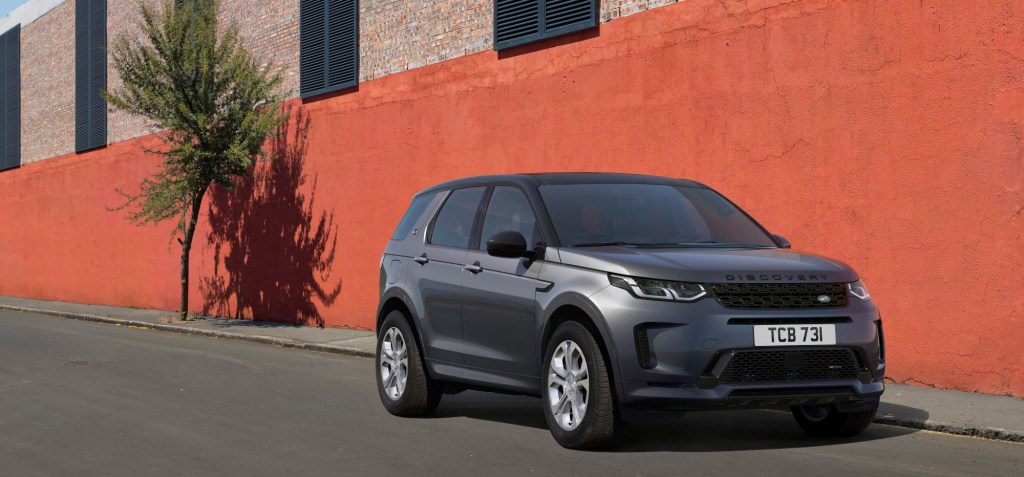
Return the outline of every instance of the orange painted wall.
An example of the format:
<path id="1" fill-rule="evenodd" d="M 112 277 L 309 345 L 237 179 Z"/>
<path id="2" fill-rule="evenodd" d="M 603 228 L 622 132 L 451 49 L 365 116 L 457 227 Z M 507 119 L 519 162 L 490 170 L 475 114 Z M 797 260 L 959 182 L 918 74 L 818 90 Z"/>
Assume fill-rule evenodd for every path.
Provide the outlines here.
<path id="1" fill-rule="evenodd" d="M 262 170 L 267 179 L 233 194 L 217 193 L 196 243 L 193 278 L 196 308 L 223 314 L 362 328 L 373 326 L 379 255 L 413 191 L 454 177 L 501 172 L 579 170 L 635 172 L 693 178 L 719 189 L 799 248 L 851 262 L 865 278 L 885 317 L 891 375 L 896 381 L 1024 397 L 1024 146 L 1024 4 L 1018 1 L 732 1 L 690 0 L 602 25 L 598 30 L 504 53 L 486 52 L 362 83 L 357 91 L 294 105 L 310 118 L 306 127 L 291 127 L 286 159 Z M 0 294 L 94 303 L 174 309 L 177 253 L 165 227 L 136 228 L 105 208 L 119 203 L 114 187 L 132 187 L 154 164 L 131 140 L 99 151 L 47 160 L 0 175 Z"/>

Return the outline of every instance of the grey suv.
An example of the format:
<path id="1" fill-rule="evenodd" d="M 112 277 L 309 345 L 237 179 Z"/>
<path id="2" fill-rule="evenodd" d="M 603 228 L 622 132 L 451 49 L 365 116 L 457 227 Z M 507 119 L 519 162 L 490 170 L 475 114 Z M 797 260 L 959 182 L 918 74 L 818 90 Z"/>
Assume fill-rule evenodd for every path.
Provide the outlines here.
<path id="1" fill-rule="evenodd" d="M 561 173 L 475 177 L 439 184 L 417 193 L 381 258 L 376 371 L 380 399 L 391 414 L 413 416 L 432 412 L 444 394 L 477 389 L 541 396 L 549 428 L 558 443 L 571 449 L 610 445 L 628 421 L 691 410 L 790 406 L 798 424 L 813 435 L 856 436 L 870 424 L 885 386 L 882 322 L 864 284 L 850 267 L 833 259 L 791 251 L 787 240 L 771 234 L 728 199 L 696 181 L 621 174 Z"/>

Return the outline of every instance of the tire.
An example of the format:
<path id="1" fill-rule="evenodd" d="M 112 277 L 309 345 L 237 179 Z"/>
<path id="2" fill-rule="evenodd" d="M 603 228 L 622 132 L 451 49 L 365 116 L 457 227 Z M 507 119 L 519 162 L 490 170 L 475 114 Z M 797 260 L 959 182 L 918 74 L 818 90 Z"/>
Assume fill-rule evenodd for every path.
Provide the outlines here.
<path id="1" fill-rule="evenodd" d="M 838 410 L 833 406 L 792 406 L 792 412 L 795 419 L 802 429 L 812 435 L 826 437 L 851 437 L 861 434 L 872 422 L 878 408 L 845 413 Z"/>
<path id="2" fill-rule="evenodd" d="M 544 414 L 553 437 L 561 446 L 571 449 L 588 449 L 605 447 L 613 444 L 621 434 L 625 427 L 618 414 L 608 365 L 592 333 L 583 324 L 573 321 L 568 321 L 559 326 L 546 344 L 542 383 L 542 395 Z"/>
<path id="3" fill-rule="evenodd" d="M 426 370 L 419 347 L 411 328 L 403 313 L 396 310 L 389 313 L 382 324 L 377 340 L 375 366 L 378 393 L 385 408 L 393 415 L 410 417 L 430 414 L 439 404 L 442 394 L 442 385 L 430 378 Z"/>

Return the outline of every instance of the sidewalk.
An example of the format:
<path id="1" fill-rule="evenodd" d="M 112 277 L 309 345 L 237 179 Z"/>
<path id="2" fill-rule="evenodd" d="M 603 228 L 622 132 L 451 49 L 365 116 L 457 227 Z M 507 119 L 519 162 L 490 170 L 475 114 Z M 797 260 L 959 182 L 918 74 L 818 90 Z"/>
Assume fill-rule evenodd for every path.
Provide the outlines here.
<path id="1" fill-rule="evenodd" d="M 339 328 L 321 328 L 297 326 L 268 322 L 219 318 L 207 318 L 203 320 L 169 324 L 158 323 L 163 318 L 176 316 L 177 312 L 67 303 L 0 296 L 0 310 L 29 312 L 74 319 L 148 328 L 187 334 L 241 340 L 309 350 L 366 357 L 374 357 L 376 339 L 372 332 Z"/>
<path id="2" fill-rule="evenodd" d="M 364 357 L 374 357 L 375 338 L 372 332 L 337 328 L 314 328 L 266 322 L 217 318 L 208 318 L 202 321 L 171 324 L 157 323 L 162 318 L 175 315 L 175 312 L 77 304 L 0 296 L 0 310 L 29 312 L 74 319 L 140 327 L 196 335 L 257 342 L 285 347 Z M 879 423 L 946 433 L 1018 442 L 1024 442 L 1024 399 L 918 387 L 889 383 L 883 396 L 880 409 L 875 421 Z"/>

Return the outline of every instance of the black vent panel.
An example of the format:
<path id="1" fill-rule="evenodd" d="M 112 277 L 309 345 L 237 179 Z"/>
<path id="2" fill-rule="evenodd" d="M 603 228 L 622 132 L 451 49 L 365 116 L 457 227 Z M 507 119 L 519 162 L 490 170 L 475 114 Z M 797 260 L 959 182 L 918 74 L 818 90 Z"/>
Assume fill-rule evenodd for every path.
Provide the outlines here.
<path id="1" fill-rule="evenodd" d="M 859 378 L 859 369 L 856 357 L 852 350 L 843 348 L 832 349 L 786 350 L 756 350 L 736 351 L 720 377 L 720 382 L 730 383 L 830 380 L 855 379 Z"/>
<path id="2" fill-rule="evenodd" d="M 736 284 L 712 284 L 711 288 L 716 298 L 723 307 L 737 309 L 803 309 L 842 308 L 848 305 L 847 286 L 843 283 L 738 283 Z"/>
<path id="3" fill-rule="evenodd" d="M 540 34 L 539 22 L 540 2 L 533 0 L 496 0 L 496 20 L 495 42 L 500 43 L 512 42 Z"/>
<path id="4" fill-rule="evenodd" d="M 76 152 L 81 152 L 107 145 L 107 105 L 103 94 L 107 89 L 108 48 L 107 39 L 107 0 L 77 0 L 76 5 L 76 24 L 75 28 L 76 56 L 75 84 Z"/>
<path id="5" fill-rule="evenodd" d="M 592 21 L 594 14 L 594 2 L 589 0 L 582 1 L 578 0 L 546 0 L 546 9 L 545 26 L 546 30 L 553 30 L 573 24 Z"/>
<path id="6" fill-rule="evenodd" d="M 299 38 L 300 94 L 303 98 L 307 98 L 356 86 L 359 81 L 359 4 L 357 0 L 300 0 Z"/>
<path id="7" fill-rule="evenodd" d="M 319 91 L 325 88 L 327 84 L 326 79 L 327 64 L 325 60 L 327 39 L 325 32 L 327 25 L 323 0 L 300 0 L 300 88 L 303 93 Z"/>
<path id="8" fill-rule="evenodd" d="M 598 22 L 597 0 L 494 0 L 494 46 L 496 50 L 501 50 L 596 27 Z"/>
<path id="9" fill-rule="evenodd" d="M 358 82 L 358 57 L 359 53 L 358 40 L 358 2 L 351 0 L 330 0 L 329 4 L 328 65 L 328 86 L 335 87 L 351 85 Z"/>
<path id="10" fill-rule="evenodd" d="M 19 167 L 21 162 L 21 98 L 20 53 L 20 26 L 16 25 L 11 29 L 0 35 L 0 170 Z"/>

